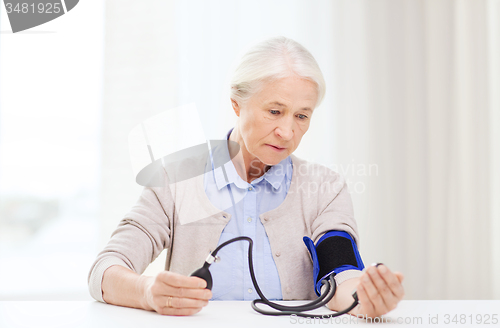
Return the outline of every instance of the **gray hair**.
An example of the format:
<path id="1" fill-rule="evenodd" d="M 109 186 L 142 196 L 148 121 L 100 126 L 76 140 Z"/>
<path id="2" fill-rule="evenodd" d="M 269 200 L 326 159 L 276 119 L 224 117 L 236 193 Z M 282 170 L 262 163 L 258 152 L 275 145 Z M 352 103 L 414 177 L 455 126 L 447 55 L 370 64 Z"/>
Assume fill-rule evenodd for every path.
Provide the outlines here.
<path id="1" fill-rule="evenodd" d="M 307 49 L 297 42 L 283 36 L 267 39 L 254 45 L 241 59 L 234 72 L 230 84 L 231 88 L 230 95 L 231 99 L 244 103 L 248 101 L 254 94 L 260 91 L 265 82 L 269 82 L 275 80 L 296 75 L 300 77 L 311 81 L 317 85 L 318 99 L 316 107 L 320 105 L 324 97 L 326 89 L 325 82 L 321 71 L 316 61 L 312 55 Z"/>

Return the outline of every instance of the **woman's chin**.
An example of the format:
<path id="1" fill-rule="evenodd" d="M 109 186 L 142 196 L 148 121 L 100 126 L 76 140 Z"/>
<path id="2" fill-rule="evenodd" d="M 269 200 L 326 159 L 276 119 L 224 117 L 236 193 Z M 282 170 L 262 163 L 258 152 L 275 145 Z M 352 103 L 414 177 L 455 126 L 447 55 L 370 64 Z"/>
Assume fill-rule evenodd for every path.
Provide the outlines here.
<path id="1" fill-rule="evenodd" d="M 264 164 L 272 166 L 278 164 L 289 155 L 282 154 L 284 155 L 279 156 L 275 155 L 268 155 L 260 159 Z"/>

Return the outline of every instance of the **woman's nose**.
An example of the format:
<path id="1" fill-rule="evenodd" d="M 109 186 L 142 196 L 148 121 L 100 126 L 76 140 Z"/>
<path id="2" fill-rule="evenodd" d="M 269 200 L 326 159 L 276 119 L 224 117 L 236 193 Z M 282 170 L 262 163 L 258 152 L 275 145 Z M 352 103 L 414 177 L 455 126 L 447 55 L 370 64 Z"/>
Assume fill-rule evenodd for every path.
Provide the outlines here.
<path id="1" fill-rule="evenodd" d="M 284 140 L 291 140 L 293 136 L 294 132 L 293 119 L 292 121 L 286 120 L 276 128 L 276 134 Z"/>

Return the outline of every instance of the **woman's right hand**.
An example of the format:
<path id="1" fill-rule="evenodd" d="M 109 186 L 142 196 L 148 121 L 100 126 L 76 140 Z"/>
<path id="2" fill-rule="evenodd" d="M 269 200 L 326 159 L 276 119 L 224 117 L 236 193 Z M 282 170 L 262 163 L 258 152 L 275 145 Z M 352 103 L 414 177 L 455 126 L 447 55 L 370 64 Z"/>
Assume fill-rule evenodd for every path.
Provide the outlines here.
<path id="1" fill-rule="evenodd" d="M 206 288 L 206 281 L 198 277 L 190 277 L 167 271 L 162 271 L 155 277 L 150 277 L 145 287 L 145 308 L 148 310 L 153 310 L 163 315 L 173 315 L 180 316 L 191 315 L 199 312 L 202 308 L 208 304 L 208 300 L 212 297 L 212 292 Z"/>

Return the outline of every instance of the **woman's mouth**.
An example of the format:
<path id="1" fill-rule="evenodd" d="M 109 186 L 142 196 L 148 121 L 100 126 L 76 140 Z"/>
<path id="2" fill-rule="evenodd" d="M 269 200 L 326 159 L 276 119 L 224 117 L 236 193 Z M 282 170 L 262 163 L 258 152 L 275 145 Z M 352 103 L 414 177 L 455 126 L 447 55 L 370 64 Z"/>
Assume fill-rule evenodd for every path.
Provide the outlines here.
<path id="1" fill-rule="evenodd" d="M 283 148 L 281 147 L 268 144 L 265 144 L 275 151 L 280 152 L 284 151 L 287 148 Z"/>

